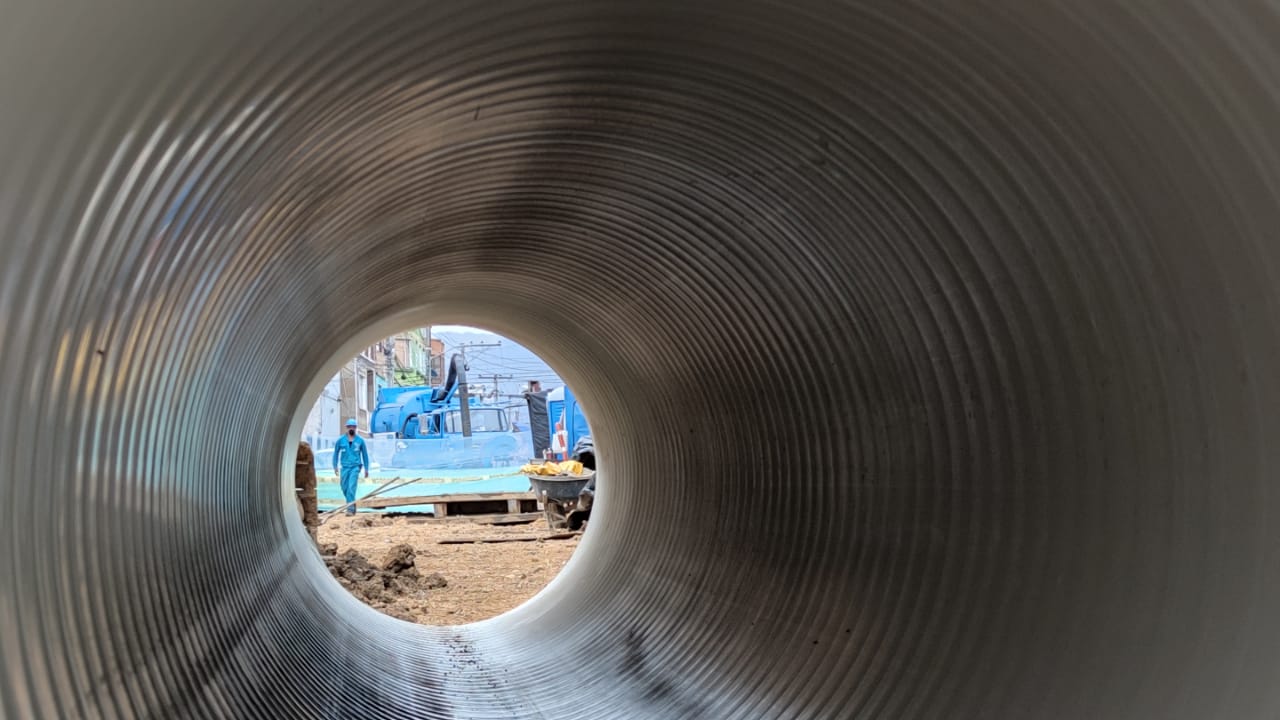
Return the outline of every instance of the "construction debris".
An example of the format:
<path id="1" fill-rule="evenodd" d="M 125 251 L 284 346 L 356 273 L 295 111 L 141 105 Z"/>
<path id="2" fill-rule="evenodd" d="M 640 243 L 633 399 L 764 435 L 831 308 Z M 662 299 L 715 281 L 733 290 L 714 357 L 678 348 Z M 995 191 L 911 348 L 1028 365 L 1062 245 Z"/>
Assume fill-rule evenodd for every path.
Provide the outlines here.
<path id="1" fill-rule="evenodd" d="M 437 540 L 437 544 L 446 545 L 481 543 L 533 542 L 540 542 L 550 540 L 565 540 L 577 537 L 583 533 L 579 532 L 563 532 L 540 536 L 497 536 L 470 538 L 449 538 Z"/>
<path id="2" fill-rule="evenodd" d="M 334 551 L 322 546 L 322 553 L 354 549 L 363 554 L 375 568 L 381 569 L 394 545 L 407 544 L 415 549 L 415 565 L 420 575 L 416 592 L 397 597 L 394 603 L 385 605 L 417 617 L 418 623 L 430 625 L 457 625 L 486 619 L 510 610 L 532 597 L 561 569 L 578 545 L 578 538 L 554 542 L 534 542 L 498 544 L 478 543 L 439 545 L 436 541 L 447 538 L 514 536 L 545 536 L 550 534 L 545 527 L 532 526 L 498 527 L 482 523 L 490 518 L 471 516 L 438 520 L 409 515 L 387 518 L 387 524 L 365 528 L 354 524 L 355 517 L 340 516 L 319 528 L 323 543 L 337 545 Z M 433 573 L 439 573 L 444 578 L 432 578 Z"/>
<path id="3" fill-rule="evenodd" d="M 392 547 L 379 565 L 375 566 L 357 551 L 350 549 L 340 554 L 333 553 L 322 556 L 330 572 L 342 586 L 367 604 L 391 616 L 416 622 L 415 617 L 393 606 L 408 595 L 420 600 L 426 590 L 447 587 L 447 580 L 435 572 L 423 579 L 416 566 L 415 550 L 409 545 L 401 544 Z"/>
<path id="4" fill-rule="evenodd" d="M 409 544 L 399 544 L 390 549 L 382 565 L 382 570 L 389 573 L 398 574 L 411 570 L 416 574 L 414 549 Z"/>

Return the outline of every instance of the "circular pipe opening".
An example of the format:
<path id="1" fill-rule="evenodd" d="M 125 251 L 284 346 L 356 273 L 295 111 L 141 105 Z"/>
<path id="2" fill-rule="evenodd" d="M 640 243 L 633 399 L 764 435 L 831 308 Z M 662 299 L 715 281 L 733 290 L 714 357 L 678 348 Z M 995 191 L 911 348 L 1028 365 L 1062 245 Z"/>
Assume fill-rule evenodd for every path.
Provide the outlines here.
<path id="1" fill-rule="evenodd" d="M 488 620 L 523 604 L 551 581 L 573 554 L 592 513 L 596 491 L 593 434 L 579 400 L 551 367 L 535 354 L 507 338 L 474 327 L 419 326 L 377 341 L 346 362 L 326 381 L 323 393 L 298 409 L 305 422 L 294 468 L 299 479 L 284 478 L 286 495 L 295 496 L 299 519 L 311 532 L 329 573 L 348 593 L 385 615 L 423 625 L 452 626 Z M 546 476 L 569 472 L 584 479 Z"/>

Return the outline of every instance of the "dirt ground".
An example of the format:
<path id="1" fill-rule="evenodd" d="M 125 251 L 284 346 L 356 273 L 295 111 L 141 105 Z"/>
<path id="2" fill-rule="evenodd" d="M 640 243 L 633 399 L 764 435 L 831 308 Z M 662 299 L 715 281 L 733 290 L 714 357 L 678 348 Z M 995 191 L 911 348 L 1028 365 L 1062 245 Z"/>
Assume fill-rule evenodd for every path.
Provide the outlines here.
<path id="1" fill-rule="evenodd" d="M 335 516 L 318 529 L 319 546 L 336 543 L 338 556 L 352 549 L 380 568 L 392 548 L 403 543 L 412 547 L 417 574 L 425 578 L 438 573 L 448 584 L 444 587 L 428 587 L 439 582 L 412 582 L 372 599 L 360 598 L 386 614 L 428 625 L 455 625 L 484 620 L 512 609 L 534 596 L 559 572 L 577 547 L 580 539 L 495 543 L 438 544 L 438 540 L 503 537 L 537 538 L 552 534 L 541 519 L 529 525 L 489 526 L 458 517 L 440 520 L 425 518 L 391 517 L 362 513 L 357 517 Z"/>

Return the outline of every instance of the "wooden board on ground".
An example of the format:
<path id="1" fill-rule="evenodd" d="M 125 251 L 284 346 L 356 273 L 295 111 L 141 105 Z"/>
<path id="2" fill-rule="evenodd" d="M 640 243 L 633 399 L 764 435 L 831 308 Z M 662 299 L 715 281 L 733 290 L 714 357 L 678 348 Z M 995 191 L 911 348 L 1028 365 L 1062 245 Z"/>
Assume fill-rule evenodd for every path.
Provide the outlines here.
<path id="1" fill-rule="evenodd" d="M 525 513 L 512 513 L 477 515 L 461 515 L 443 518 L 437 518 L 429 514 L 406 513 L 402 514 L 392 513 L 387 515 L 402 517 L 410 524 L 439 523 L 451 524 L 456 523 L 466 523 L 497 526 L 506 526 L 527 524 L 544 519 L 544 514 L 540 512 L 527 512 Z"/>
<path id="2" fill-rule="evenodd" d="M 544 519 L 544 513 L 540 512 L 530 512 L 526 513 L 514 513 L 480 516 L 469 516 L 472 521 L 482 524 L 498 526 L 505 526 L 526 524 Z"/>
<path id="3" fill-rule="evenodd" d="M 501 536 L 470 538 L 451 538 L 438 540 L 436 544 L 447 545 L 480 543 L 484 544 L 514 542 L 526 542 L 552 540 L 566 540 L 579 536 L 581 532 L 565 532 L 536 537 L 514 536 Z"/>
<path id="4" fill-rule="evenodd" d="M 429 505 L 480 502 L 493 502 L 500 501 L 508 503 L 509 508 L 512 501 L 518 503 L 522 501 L 536 501 L 536 497 L 532 492 L 500 493 L 437 494 L 433 495 L 393 497 L 376 497 L 358 501 L 358 507 L 368 509 L 380 509 L 413 505 Z"/>

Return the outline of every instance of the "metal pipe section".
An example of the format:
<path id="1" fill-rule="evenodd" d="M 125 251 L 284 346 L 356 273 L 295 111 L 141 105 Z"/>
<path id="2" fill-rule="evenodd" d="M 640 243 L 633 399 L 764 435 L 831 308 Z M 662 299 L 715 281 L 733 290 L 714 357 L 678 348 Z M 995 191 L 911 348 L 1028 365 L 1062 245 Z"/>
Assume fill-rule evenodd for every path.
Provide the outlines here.
<path id="1" fill-rule="evenodd" d="M 54 3 L 14 0 L 0 25 L 0 408 L 0 717 L 851 718 L 1270 718 L 1280 713 L 1280 441 L 1280 242 L 1280 14 L 1266 2 L 976 0 L 972 2 L 362 2 Z M 596 428 L 604 472 L 593 528 L 565 572 L 526 606 L 488 622 L 452 629 L 408 626 L 361 606 L 326 575 L 287 499 L 301 407 L 345 356 L 388 329 L 429 322 L 478 323 L 533 346 L 578 388 Z"/>

